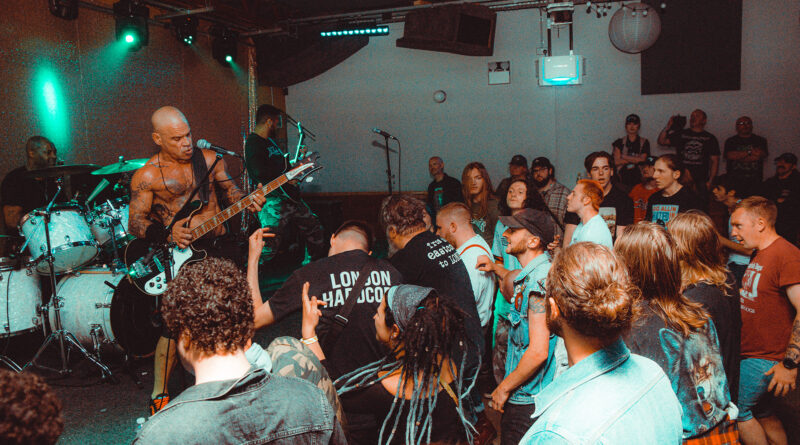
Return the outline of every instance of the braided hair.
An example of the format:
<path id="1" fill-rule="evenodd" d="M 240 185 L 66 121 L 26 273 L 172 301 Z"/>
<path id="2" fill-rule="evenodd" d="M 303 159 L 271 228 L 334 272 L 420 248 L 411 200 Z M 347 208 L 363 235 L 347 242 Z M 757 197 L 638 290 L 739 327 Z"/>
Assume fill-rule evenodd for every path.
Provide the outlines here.
<path id="1" fill-rule="evenodd" d="M 395 435 L 404 405 L 408 404 L 404 444 L 430 443 L 432 430 L 432 413 L 437 403 L 440 377 L 444 370 L 448 368 L 454 379 L 457 400 L 456 409 L 466 432 L 466 436 L 470 442 L 474 429 L 465 416 L 461 401 L 466 398 L 474 383 L 474 377 L 469 388 L 464 388 L 463 372 L 467 353 L 467 340 L 464 321 L 465 315 L 450 299 L 439 296 L 434 289 L 422 300 L 405 328 L 391 347 L 391 353 L 384 358 L 342 376 L 335 383 L 338 394 L 369 386 L 399 372 L 399 381 L 392 405 L 380 429 L 378 444 L 390 443 Z M 395 326 L 395 318 L 387 304 L 385 320 L 387 327 Z M 412 392 L 410 400 L 404 398 L 410 383 Z M 456 359 L 460 364 L 457 372 Z M 389 426 L 388 437 L 384 439 Z"/>

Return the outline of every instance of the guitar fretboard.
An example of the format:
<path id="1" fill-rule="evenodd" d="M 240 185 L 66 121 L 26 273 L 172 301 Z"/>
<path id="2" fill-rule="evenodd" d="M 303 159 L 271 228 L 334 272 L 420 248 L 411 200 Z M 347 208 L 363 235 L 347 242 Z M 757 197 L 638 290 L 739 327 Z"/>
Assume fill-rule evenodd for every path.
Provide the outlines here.
<path id="1" fill-rule="evenodd" d="M 264 197 L 281 186 L 289 180 L 285 173 L 254 192 L 243 198 L 193 229 L 191 233 L 192 240 L 196 240 L 214 229 L 246 208 L 253 204 L 255 195 L 260 194 Z"/>

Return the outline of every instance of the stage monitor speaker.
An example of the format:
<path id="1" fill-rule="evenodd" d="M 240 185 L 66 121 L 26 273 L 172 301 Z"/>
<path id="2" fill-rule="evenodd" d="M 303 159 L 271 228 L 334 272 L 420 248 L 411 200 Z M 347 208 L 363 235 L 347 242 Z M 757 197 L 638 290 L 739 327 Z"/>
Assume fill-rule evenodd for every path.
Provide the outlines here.
<path id="1" fill-rule="evenodd" d="M 481 5 L 465 4 L 438 7 L 412 12 L 405 16 L 404 36 L 396 41 L 396 47 L 454 53 L 469 56 L 489 56 L 493 55 L 493 49 L 496 20 L 496 13 L 489 8 Z"/>
<path id="2" fill-rule="evenodd" d="M 254 38 L 256 46 L 257 58 L 257 72 L 259 85 L 278 87 L 287 87 L 308 80 L 321 74 L 342 62 L 368 44 L 369 36 L 350 36 L 338 38 L 320 38 L 317 33 L 298 36 L 265 36 Z"/>

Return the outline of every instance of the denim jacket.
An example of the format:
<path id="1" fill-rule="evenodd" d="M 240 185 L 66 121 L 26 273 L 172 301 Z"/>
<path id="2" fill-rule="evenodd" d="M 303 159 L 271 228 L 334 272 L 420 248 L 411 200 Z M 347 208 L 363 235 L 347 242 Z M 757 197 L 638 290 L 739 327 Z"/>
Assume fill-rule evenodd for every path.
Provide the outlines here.
<path id="1" fill-rule="evenodd" d="M 527 432 L 520 443 L 526 445 L 547 444 L 682 444 L 681 407 L 666 375 L 656 363 L 644 357 L 631 353 L 621 339 L 606 348 L 596 352 L 571 367 L 537 395 L 533 426 Z"/>
<path id="2" fill-rule="evenodd" d="M 184 443 L 305 445 L 328 444 L 347 444 L 341 426 L 335 418 L 333 410 L 322 392 L 310 383 L 299 378 L 285 377 L 269 374 L 263 368 L 252 369 L 238 380 L 209 382 L 193 386 L 187 389 L 147 421 L 134 441 L 135 444 L 165 444 Z"/>
<path id="3" fill-rule="evenodd" d="M 512 301 L 508 317 L 511 325 L 509 332 L 506 362 L 506 377 L 516 368 L 529 345 L 529 328 L 528 311 L 530 292 L 544 293 L 543 285 L 551 265 L 547 254 L 541 254 L 525 266 L 514 281 L 514 297 Z M 555 369 L 553 355 L 557 337 L 551 334 L 548 347 L 548 357 L 536 373 L 527 381 L 515 389 L 509 398 L 508 402 L 514 404 L 534 404 L 534 396 L 552 380 Z"/>

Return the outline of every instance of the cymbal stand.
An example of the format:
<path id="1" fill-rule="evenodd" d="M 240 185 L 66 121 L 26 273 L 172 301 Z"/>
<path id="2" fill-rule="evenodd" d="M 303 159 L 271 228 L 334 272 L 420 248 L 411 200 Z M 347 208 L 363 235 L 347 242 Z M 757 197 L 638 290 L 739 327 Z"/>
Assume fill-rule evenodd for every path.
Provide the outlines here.
<path id="1" fill-rule="evenodd" d="M 118 250 L 115 227 L 122 225 L 122 217 L 118 210 L 114 208 L 113 204 L 108 199 L 107 203 L 111 209 L 108 216 L 110 220 L 110 230 L 113 259 L 110 267 L 113 272 L 118 272 L 124 269 L 124 265 L 120 259 Z"/>
<path id="2" fill-rule="evenodd" d="M 86 350 L 75 337 L 72 333 L 63 328 L 60 316 L 61 299 L 58 295 L 54 267 L 54 258 L 52 250 L 49 227 L 52 206 L 62 189 L 59 183 L 57 192 L 44 211 L 37 213 L 44 218 L 45 235 L 47 250 L 45 257 L 49 267 L 51 287 L 53 292 L 51 302 L 55 317 L 55 324 L 54 328 L 37 351 L 33 358 L 23 366 L 23 370 L 33 365 L 38 368 L 56 372 L 62 375 L 70 374 L 73 370 L 69 368 L 68 357 L 68 352 L 70 348 L 76 349 L 87 359 L 101 370 L 103 379 L 108 378 L 113 381 L 114 377 L 108 367 L 103 364 L 100 360 Z M 36 363 L 36 361 L 49 345 L 55 341 L 59 349 L 61 364 L 59 369 L 47 367 Z"/>
<path id="3" fill-rule="evenodd" d="M 0 361 L 13 371 L 18 373 L 21 372 L 21 368 L 12 360 L 9 358 L 5 356 L 0 354 Z"/>

